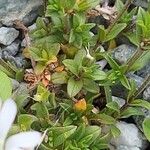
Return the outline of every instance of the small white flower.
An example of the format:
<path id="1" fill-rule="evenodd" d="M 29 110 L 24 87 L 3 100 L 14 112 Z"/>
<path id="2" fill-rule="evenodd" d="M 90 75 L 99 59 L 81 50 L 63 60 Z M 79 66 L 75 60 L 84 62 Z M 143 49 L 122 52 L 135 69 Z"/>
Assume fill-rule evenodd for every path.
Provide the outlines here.
<path id="1" fill-rule="evenodd" d="M 86 57 L 91 60 L 94 60 L 94 57 L 91 56 L 88 48 L 86 48 Z"/>
<path id="2" fill-rule="evenodd" d="M 7 135 L 13 123 L 17 113 L 17 107 L 15 103 L 12 99 L 9 99 L 4 102 L 3 104 L 1 100 L 0 101 L 0 150 L 34 150 L 34 149 L 41 141 L 42 136 L 40 132 L 35 131 L 23 132 L 13 135 L 7 138 Z"/>

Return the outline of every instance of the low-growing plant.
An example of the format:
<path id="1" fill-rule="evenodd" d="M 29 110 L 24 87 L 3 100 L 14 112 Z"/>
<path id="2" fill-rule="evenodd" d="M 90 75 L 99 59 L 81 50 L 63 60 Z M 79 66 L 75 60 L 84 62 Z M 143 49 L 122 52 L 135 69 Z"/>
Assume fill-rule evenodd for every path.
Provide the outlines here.
<path id="1" fill-rule="evenodd" d="M 19 105 L 19 113 L 17 119 L 17 125 L 21 130 L 25 131 L 30 129 L 34 129 L 43 132 L 46 130 L 45 138 L 39 149 L 44 150 L 93 150 L 108 149 L 111 138 L 116 138 L 120 135 L 121 131 L 117 128 L 116 123 L 121 119 L 136 115 L 143 115 L 142 108 L 150 110 L 150 103 L 138 97 L 140 94 L 150 82 L 150 77 L 147 77 L 140 88 L 138 89 L 134 81 L 127 78 L 126 74 L 131 71 L 135 72 L 143 67 L 148 61 L 150 57 L 149 45 L 150 36 L 149 31 L 150 13 L 141 8 L 136 8 L 130 11 L 128 9 L 133 0 L 128 0 L 125 5 L 121 0 L 117 0 L 115 6 L 117 13 L 117 17 L 113 19 L 109 26 L 97 25 L 93 23 L 89 23 L 87 15 L 90 10 L 101 2 L 98 0 L 48 0 L 45 17 L 39 17 L 36 22 L 36 29 L 31 34 L 32 40 L 32 44 L 24 50 L 24 55 L 32 60 L 33 69 L 32 74 L 35 80 L 31 84 L 32 90 L 30 98 L 26 103 Z M 114 59 L 110 48 L 112 43 L 116 43 L 116 39 L 121 35 L 127 37 L 137 48 L 136 52 L 125 64 L 119 65 Z M 116 102 L 112 100 L 111 87 L 118 84 L 122 84 L 127 91 L 125 103 L 122 107 Z M 150 141 L 150 125 L 149 127 L 150 118 L 146 118 L 143 123 L 143 131 L 147 139 Z M 0 97 L 3 99 L 10 97 L 12 89 L 8 80 L 4 79 L 8 89 L 6 93 L 0 92 Z M 108 63 L 108 67 L 105 71 L 101 69 L 97 62 L 105 59 Z M 98 30 L 96 34 L 92 34 L 93 27 L 97 27 Z M 4 74 L 0 72 L 0 78 L 6 78 Z M 0 90 L 4 91 L 1 83 Z M 136 18 L 136 20 L 133 19 L 133 14 Z"/>

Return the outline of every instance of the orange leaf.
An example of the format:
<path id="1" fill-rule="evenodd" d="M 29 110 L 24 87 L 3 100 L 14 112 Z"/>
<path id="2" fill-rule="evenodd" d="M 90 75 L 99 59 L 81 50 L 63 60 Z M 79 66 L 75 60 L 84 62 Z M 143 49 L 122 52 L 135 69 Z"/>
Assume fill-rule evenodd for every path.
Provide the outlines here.
<path id="1" fill-rule="evenodd" d="M 54 71 L 58 72 L 62 72 L 64 70 L 64 66 L 60 66 L 54 69 L 56 70 Z"/>
<path id="2" fill-rule="evenodd" d="M 80 100 L 75 103 L 74 108 L 79 111 L 85 111 L 87 107 L 87 105 L 85 99 L 84 98 Z"/>

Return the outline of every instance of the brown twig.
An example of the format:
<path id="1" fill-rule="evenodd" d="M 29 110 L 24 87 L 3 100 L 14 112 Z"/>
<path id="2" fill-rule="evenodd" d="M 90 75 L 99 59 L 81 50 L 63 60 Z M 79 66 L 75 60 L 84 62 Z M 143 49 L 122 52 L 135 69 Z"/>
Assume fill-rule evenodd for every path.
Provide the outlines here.
<path id="1" fill-rule="evenodd" d="M 18 20 L 14 20 L 13 22 L 15 26 L 16 29 L 18 29 L 22 30 L 23 34 L 25 38 L 26 44 L 27 46 L 25 47 L 29 48 L 31 44 L 29 35 L 29 31 L 27 27 L 24 25 L 22 21 Z M 34 68 L 36 63 L 35 62 L 32 58 L 31 56 L 31 63 L 33 68 Z"/>

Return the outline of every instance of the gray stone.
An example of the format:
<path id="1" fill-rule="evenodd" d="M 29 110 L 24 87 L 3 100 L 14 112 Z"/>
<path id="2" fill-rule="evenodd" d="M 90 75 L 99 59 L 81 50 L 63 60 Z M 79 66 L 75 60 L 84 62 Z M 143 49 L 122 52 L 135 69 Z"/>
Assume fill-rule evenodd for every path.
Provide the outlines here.
<path id="1" fill-rule="evenodd" d="M 148 101 L 150 102 L 150 86 L 148 86 L 143 93 L 143 98 Z"/>
<path id="2" fill-rule="evenodd" d="M 138 128 L 142 131 L 143 131 L 142 126 L 142 124 L 145 118 L 150 117 L 150 111 L 146 109 L 143 108 L 142 111 L 144 112 L 144 116 L 133 116 L 135 122 Z"/>
<path id="3" fill-rule="evenodd" d="M 10 63 L 18 68 L 26 68 L 28 65 L 27 61 L 22 55 L 18 55 L 14 57 L 15 56 L 11 56 L 7 53 L 5 53 L 5 56 L 3 52 L 2 58 L 7 61 L 10 62 Z"/>
<path id="4" fill-rule="evenodd" d="M 132 73 L 128 73 L 127 76 L 128 78 L 134 80 L 136 84 L 137 88 L 139 88 L 142 84 L 144 80 L 145 79 L 137 75 Z"/>
<path id="5" fill-rule="evenodd" d="M 112 86 L 112 95 L 118 97 L 125 99 L 126 99 L 128 91 L 129 90 L 125 89 L 125 88 L 121 83 L 117 83 L 119 84 L 114 84 L 116 85 Z M 136 75 L 132 73 L 128 73 L 127 75 L 128 79 L 131 79 L 135 81 L 137 89 L 138 88 L 142 85 L 142 84 L 144 80 L 144 79 L 139 76 Z"/>
<path id="6" fill-rule="evenodd" d="M 6 55 L 9 54 L 7 55 L 14 56 L 18 53 L 19 49 L 20 40 L 19 42 L 18 40 L 12 43 L 12 44 L 8 46 L 3 49 L 2 50 L 5 56 Z M 8 54 L 6 54 L 6 53 L 7 53 Z"/>
<path id="7" fill-rule="evenodd" d="M 113 56 L 116 61 L 121 64 L 124 64 L 126 61 L 127 63 L 127 61 L 136 51 L 136 47 L 129 45 L 124 44 L 122 45 L 121 45 L 118 47 L 114 49 Z"/>
<path id="8" fill-rule="evenodd" d="M 122 146 L 124 146 L 134 148 L 143 148 L 143 144 L 144 145 L 146 141 L 145 142 L 142 138 L 142 134 L 138 128 L 133 124 L 129 124 L 125 122 L 119 122 L 118 121 L 117 126 L 120 130 L 121 131 L 121 135 L 117 138 L 111 140 L 111 144 L 117 148 L 118 147 L 118 150 L 122 150 L 119 147 Z M 124 150 L 126 150 L 125 148 Z"/>
<path id="9" fill-rule="evenodd" d="M 140 6 L 146 8 L 148 7 L 148 0 L 134 0 L 133 3 L 134 4 L 137 6 Z"/>
<path id="10" fill-rule="evenodd" d="M 1 27 L 0 30 L 0 44 L 6 45 L 10 45 L 18 36 L 19 35 L 19 31 L 17 31 L 17 30 L 13 28 Z"/>
<path id="11" fill-rule="evenodd" d="M 14 20 L 18 20 L 23 21 L 24 24 L 28 25 L 32 23 L 36 18 L 38 15 L 39 10 L 43 3 L 43 1 L 41 0 L 0 0 L 0 22 L 8 26 L 10 26 L 12 25 Z"/>
<path id="12" fill-rule="evenodd" d="M 28 27 L 29 31 L 30 32 L 36 29 L 36 23 L 32 24 L 32 25 Z"/>
<path id="13" fill-rule="evenodd" d="M 138 71 L 137 72 L 136 74 L 144 78 L 149 74 L 150 74 L 150 60 L 149 63 L 144 67 L 142 69 Z"/>
<path id="14" fill-rule="evenodd" d="M 16 90 L 19 86 L 19 82 L 17 80 L 13 79 L 11 79 L 12 83 L 13 90 Z"/>

